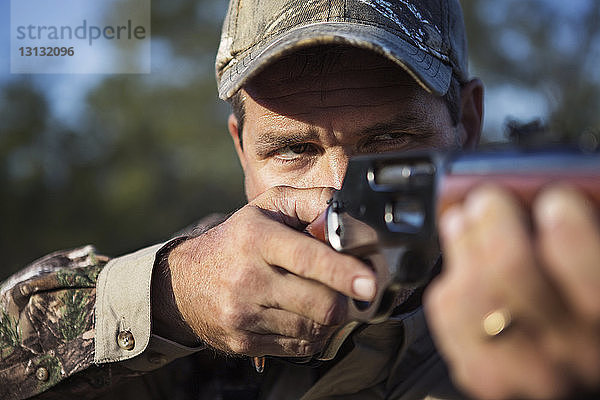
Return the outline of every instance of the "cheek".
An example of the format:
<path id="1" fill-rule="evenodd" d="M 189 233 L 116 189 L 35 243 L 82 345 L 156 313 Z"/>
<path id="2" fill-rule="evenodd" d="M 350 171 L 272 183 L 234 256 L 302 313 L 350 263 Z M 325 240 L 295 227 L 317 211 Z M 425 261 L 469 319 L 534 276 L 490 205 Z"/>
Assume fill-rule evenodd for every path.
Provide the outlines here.
<path id="1" fill-rule="evenodd" d="M 246 173 L 245 172 L 244 180 L 246 197 L 248 202 L 250 202 L 256 198 L 258 194 L 255 182 L 254 181 L 250 174 Z"/>
<path id="2" fill-rule="evenodd" d="M 263 186 L 264 186 L 261 181 L 259 177 L 253 171 L 249 171 L 251 172 L 245 171 L 245 190 L 247 199 L 249 202 L 253 200 L 264 191 Z"/>
<path id="3" fill-rule="evenodd" d="M 248 201 L 251 201 L 270 188 L 276 186 L 285 184 L 285 182 L 280 182 L 281 180 L 275 175 L 267 170 L 267 168 L 257 168 L 257 165 L 250 164 L 245 171 L 245 190 Z"/>
<path id="4" fill-rule="evenodd" d="M 307 188 L 321 186 L 333 186 L 323 181 L 318 173 L 313 168 L 299 172 L 283 172 L 274 170 L 268 167 L 257 170 L 255 169 L 250 169 L 245 172 L 245 190 L 248 201 L 251 201 L 272 187 L 281 186 L 289 186 L 299 188 Z"/>
<path id="5" fill-rule="evenodd" d="M 454 127 L 448 128 L 443 132 L 439 136 L 438 143 L 435 144 L 435 147 L 443 149 L 452 149 L 457 147 L 457 144 L 460 148 L 461 139 L 457 136 L 458 134 L 455 128 Z"/>
<path id="6" fill-rule="evenodd" d="M 438 116 L 436 123 L 439 128 L 440 126 L 440 133 L 437 141 L 434 145 L 435 148 L 450 149 L 462 146 L 463 139 L 459 127 L 460 126 L 454 126 L 447 107 L 445 103 L 440 102 L 437 104 L 438 110 L 437 114 Z"/>

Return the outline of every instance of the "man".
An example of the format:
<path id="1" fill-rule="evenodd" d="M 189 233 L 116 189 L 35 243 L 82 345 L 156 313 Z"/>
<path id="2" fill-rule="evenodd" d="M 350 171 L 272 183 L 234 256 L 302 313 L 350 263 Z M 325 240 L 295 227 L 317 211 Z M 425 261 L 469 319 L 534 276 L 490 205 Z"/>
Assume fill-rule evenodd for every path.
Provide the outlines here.
<path id="1" fill-rule="evenodd" d="M 439 223 L 445 261 L 440 275 L 427 287 L 403 291 L 393 317 L 383 324 L 364 326 L 353 334 L 333 361 L 317 365 L 311 359 L 346 319 L 345 296 L 369 301 L 377 290 L 372 271 L 357 259 L 339 253 L 301 231 L 324 210 L 333 189 L 340 189 L 349 158 L 357 154 L 425 148 L 470 148 L 478 142 L 482 115 L 482 85 L 468 78 L 463 19 L 458 2 L 362 0 L 294 2 L 231 1 L 217 58 L 218 93 L 234 105 L 227 125 L 244 171 L 248 204 L 214 227 L 199 227 L 194 233 L 108 262 L 86 248 L 45 258 L 3 286 L 2 392 L 9 397 L 23 397 L 46 391 L 47 395 L 90 393 L 110 387 L 118 377 L 138 375 L 176 359 L 174 382 L 162 384 L 163 375 L 146 382 L 153 396 L 211 398 L 385 398 L 462 397 L 461 391 L 471 396 L 490 398 L 551 398 L 571 394 L 573 389 L 597 389 L 600 377 L 599 287 L 600 231 L 596 211 L 580 192 L 559 185 L 539 194 L 530 218 L 508 191 L 492 186 L 476 189 L 463 204 L 448 210 Z M 263 374 L 253 372 L 247 358 L 223 356 L 269 356 Z M 138 396 L 139 387 L 127 381 L 117 389 Z M 442 358 L 436 353 L 425 325 L 426 317 Z M 449 379 L 443 359 L 447 364 L 456 389 Z"/>

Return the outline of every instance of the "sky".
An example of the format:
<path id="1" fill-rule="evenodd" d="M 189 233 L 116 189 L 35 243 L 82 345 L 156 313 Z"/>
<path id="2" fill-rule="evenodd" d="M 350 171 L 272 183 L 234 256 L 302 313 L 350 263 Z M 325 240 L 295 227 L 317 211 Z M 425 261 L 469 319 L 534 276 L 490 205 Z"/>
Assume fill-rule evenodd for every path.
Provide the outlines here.
<path id="1" fill-rule="evenodd" d="M 146 41 L 148 45 L 143 48 L 144 54 L 140 59 L 139 65 L 130 66 L 118 62 L 120 56 L 118 48 L 114 45 L 114 41 L 95 40 L 91 46 L 66 40 L 40 42 L 31 40 L 24 40 L 24 45 L 38 46 L 45 45 L 66 47 L 74 45 L 76 57 L 32 57 L 27 60 L 36 72 L 47 71 L 50 67 L 61 73 L 11 73 L 11 52 L 18 54 L 18 47 L 22 44 L 15 44 L 11 49 L 11 33 L 15 39 L 18 26 L 22 26 L 22 19 L 28 23 L 49 25 L 48 21 L 57 26 L 70 25 L 74 30 L 82 24 L 81 14 L 85 16 L 87 29 L 92 24 L 103 27 L 104 18 L 118 0 L 104 0 L 100 2 L 92 0 L 0 0 L 0 60 L 0 85 L 8 80 L 21 78 L 25 76 L 30 79 L 45 92 L 50 101 L 50 106 L 54 116 L 67 125 L 75 126 L 84 109 L 84 98 L 87 92 L 96 86 L 111 73 L 148 73 L 151 69 L 150 40 Z M 149 6 L 145 15 L 141 10 L 125 18 L 145 17 L 144 24 L 149 26 Z M 33 64 L 32 60 L 50 60 L 60 62 L 49 66 Z M 135 0 L 141 5 L 149 5 L 151 0 Z M 13 55 L 13 61 L 23 59 Z"/>
<path id="2" fill-rule="evenodd" d="M 10 6 L 10 0 L 0 0 L 0 83 L 8 78 L 10 63 L 9 50 L 10 52 Z"/>

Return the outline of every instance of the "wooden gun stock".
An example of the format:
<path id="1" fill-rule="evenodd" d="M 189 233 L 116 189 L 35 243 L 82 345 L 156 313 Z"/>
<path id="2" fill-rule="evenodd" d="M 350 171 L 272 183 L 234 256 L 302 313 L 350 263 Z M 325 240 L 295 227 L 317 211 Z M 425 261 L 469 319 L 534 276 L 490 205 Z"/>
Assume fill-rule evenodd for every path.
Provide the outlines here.
<path id="1" fill-rule="evenodd" d="M 581 191 L 594 203 L 596 207 L 600 207 L 600 164 L 594 176 L 589 170 L 586 175 L 577 175 L 577 171 L 569 172 L 562 174 L 523 174 L 513 175 L 503 174 L 483 176 L 479 175 L 460 174 L 448 175 L 443 178 L 438 189 L 437 209 L 436 213 L 438 217 L 452 205 L 463 201 L 468 193 L 476 187 L 485 184 L 496 184 L 511 191 L 522 203 L 526 208 L 530 208 L 537 194 L 546 187 L 555 184 L 564 184 L 575 188 Z"/>

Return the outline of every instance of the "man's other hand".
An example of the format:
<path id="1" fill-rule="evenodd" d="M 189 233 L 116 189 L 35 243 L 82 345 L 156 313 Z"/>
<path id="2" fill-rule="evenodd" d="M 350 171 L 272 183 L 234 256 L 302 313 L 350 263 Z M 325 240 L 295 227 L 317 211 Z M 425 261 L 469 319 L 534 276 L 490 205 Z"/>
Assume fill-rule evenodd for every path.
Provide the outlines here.
<path id="1" fill-rule="evenodd" d="M 556 398 L 571 394 L 573 389 L 597 389 L 600 384 L 600 226 L 597 211 L 581 193 L 563 186 L 551 187 L 538 195 L 530 216 L 513 196 L 500 188 L 490 186 L 475 190 L 462 205 L 449 209 L 442 218 L 440 227 L 445 263 L 441 276 L 427 290 L 425 304 L 429 322 L 437 344 L 459 386 L 475 397 L 490 399 L 519 398 Z M 487 317 L 495 326 L 484 329 L 483 322 Z"/>

